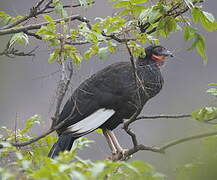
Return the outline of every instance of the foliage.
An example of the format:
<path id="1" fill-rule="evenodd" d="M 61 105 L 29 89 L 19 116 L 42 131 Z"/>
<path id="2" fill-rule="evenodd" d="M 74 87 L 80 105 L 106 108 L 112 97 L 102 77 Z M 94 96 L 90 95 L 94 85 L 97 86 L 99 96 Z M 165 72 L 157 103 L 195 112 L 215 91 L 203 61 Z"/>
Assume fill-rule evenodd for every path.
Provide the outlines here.
<path id="1" fill-rule="evenodd" d="M 216 166 L 217 168 L 217 154 L 216 150 L 217 146 L 217 137 L 213 135 L 213 137 L 206 138 L 206 139 L 202 141 L 202 147 L 196 152 L 193 160 L 177 167 L 177 175 L 176 179 L 179 180 L 203 180 L 207 179 L 208 180 L 212 180 L 216 179 L 217 175 Z"/>
<path id="2" fill-rule="evenodd" d="M 6 13 L 2 11 L 0 11 L 0 22 L 5 25 L 10 24 L 8 23 L 14 22 L 19 19 L 23 17 L 21 16 L 19 16 L 13 17 Z"/>
<path id="3" fill-rule="evenodd" d="M 211 136 L 213 137 L 208 137 L 202 141 L 202 145 L 198 151 L 195 155 L 196 158 L 194 159 L 190 162 L 178 166 L 177 171 L 177 180 L 193 180 L 216 179 L 217 175 L 216 166 L 217 168 L 217 154 L 216 150 L 217 146 L 217 136 Z M 203 107 L 203 108 L 196 110 L 192 112 L 192 118 L 199 121 L 208 123 L 213 121 L 217 119 L 217 107 Z M 216 89 L 217 84 L 215 83 L 211 83 L 210 86 L 216 86 L 211 88 L 210 87 L 207 91 L 207 92 L 214 96 L 216 96 L 217 88 Z M 213 126 L 215 130 L 216 128 L 216 123 L 213 123 Z"/>
<path id="4" fill-rule="evenodd" d="M 74 179 L 82 180 L 93 179 L 101 180 L 99 179 L 118 179 L 135 179 L 160 180 L 164 179 L 164 175 L 155 171 L 152 166 L 148 164 L 141 161 L 124 162 L 124 161 L 113 162 L 109 160 L 101 160 L 97 161 L 85 160 L 82 159 L 77 156 L 77 150 L 88 146 L 93 142 L 84 137 L 77 140 L 70 152 L 65 152 L 61 154 L 55 159 L 51 159 L 47 157 L 48 152 L 52 145 L 57 139 L 51 136 L 47 136 L 36 143 L 28 147 L 22 148 L 16 148 L 11 145 L 8 141 L 14 141 L 15 139 L 21 141 L 25 141 L 27 136 L 29 139 L 28 133 L 33 125 L 39 122 L 40 116 L 36 115 L 27 120 L 24 129 L 18 130 L 17 129 L 16 133 L 10 130 L 5 127 L 2 128 L 4 132 L 6 138 L 5 140 L 1 134 L 0 139 L 0 143 L 5 147 L 0 150 L 0 159 L 1 164 L 0 171 L 0 177 L 2 180 L 15 179 Z M 10 162 L 7 161 L 11 159 L 15 159 Z"/>
<path id="5" fill-rule="evenodd" d="M 217 107 L 213 106 L 214 107 L 204 107 L 196 110 L 192 112 L 192 115 L 191 113 L 193 119 L 203 122 L 207 122 L 217 119 Z M 216 96 L 217 94 L 217 89 L 216 87 L 212 87 L 207 90 L 207 93 L 209 93 L 214 96 Z M 209 84 L 209 85 L 213 86 L 217 86 L 217 84 L 213 83 Z"/>
<path id="6" fill-rule="evenodd" d="M 188 50 L 196 49 L 203 59 L 206 64 L 208 59 L 205 51 L 206 47 L 205 39 L 200 33 L 197 26 L 200 25 L 207 31 L 213 31 L 217 29 L 217 23 L 213 15 L 209 12 L 203 11 L 201 5 L 196 5 L 200 2 L 197 0 L 181 0 L 159 1 L 151 4 L 146 0 L 111 0 L 112 6 L 116 11 L 113 16 L 109 16 L 105 18 L 97 17 L 92 24 L 87 20 L 81 18 L 77 19 L 80 23 L 64 21 L 65 18 L 69 17 L 69 14 L 64 7 L 64 3 L 59 0 L 52 0 L 53 11 L 60 17 L 64 19 L 58 23 L 48 14 L 39 13 L 48 24 L 44 25 L 36 32 L 34 37 L 42 37 L 42 40 L 49 44 L 53 49 L 47 62 L 55 62 L 60 63 L 70 58 L 76 65 L 80 65 L 83 59 L 90 59 L 93 55 L 98 55 L 100 59 L 107 58 L 110 53 L 115 53 L 118 45 L 128 42 L 134 50 L 133 55 L 138 56 L 145 52 L 141 48 L 148 42 L 155 43 L 159 43 L 159 38 L 162 37 L 166 38 L 170 37 L 171 33 L 178 31 L 182 31 L 186 42 L 190 41 L 191 44 Z M 23 43 L 23 41 L 27 44 L 29 35 L 27 35 L 23 31 L 22 33 L 14 34 L 11 40 L 13 46 L 14 42 Z M 23 17 L 12 17 L 4 12 L 0 12 L 0 18 L 3 23 L 10 24 Z M 83 0 L 79 0 L 81 6 L 86 8 L 94 1 Z M 88 44 L 82 51 L 78 50 L 77 45 L 83 45 Z M 184 13 L 190 9 L 191 15 L 186 14 Z M 72 23 L 75 24 L 72 28 Z"/>

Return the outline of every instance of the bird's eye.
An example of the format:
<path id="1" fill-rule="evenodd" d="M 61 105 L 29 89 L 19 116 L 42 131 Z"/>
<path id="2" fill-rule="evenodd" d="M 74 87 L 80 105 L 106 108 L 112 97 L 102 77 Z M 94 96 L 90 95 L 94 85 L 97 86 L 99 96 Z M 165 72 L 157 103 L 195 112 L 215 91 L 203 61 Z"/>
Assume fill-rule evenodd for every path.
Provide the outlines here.
<path id="1" fill-rule="evenodd" d="M 155 53 L 159 53 L 164 50 L 163 49 L 162 47 L 156 47 L 154 50 Z"/>

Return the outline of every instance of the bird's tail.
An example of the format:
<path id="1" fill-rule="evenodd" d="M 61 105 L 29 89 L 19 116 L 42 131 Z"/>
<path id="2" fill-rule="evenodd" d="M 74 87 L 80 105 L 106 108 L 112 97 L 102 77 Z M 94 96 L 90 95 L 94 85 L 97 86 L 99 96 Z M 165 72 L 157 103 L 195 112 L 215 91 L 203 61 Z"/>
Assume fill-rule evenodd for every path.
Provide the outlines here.
<path id="1" fill-rule="evenodd" d="M 58 156 L 59 153 L 65 151 L 65 150 L 70 151 L 74 141 L 76 140 L 76 138 L 71 136 L 72 135 L 60 135 L 58 140 L 53 146 L 50 151 L 48 155 L 48 157 L 53 158 L 57 156 Z"/>

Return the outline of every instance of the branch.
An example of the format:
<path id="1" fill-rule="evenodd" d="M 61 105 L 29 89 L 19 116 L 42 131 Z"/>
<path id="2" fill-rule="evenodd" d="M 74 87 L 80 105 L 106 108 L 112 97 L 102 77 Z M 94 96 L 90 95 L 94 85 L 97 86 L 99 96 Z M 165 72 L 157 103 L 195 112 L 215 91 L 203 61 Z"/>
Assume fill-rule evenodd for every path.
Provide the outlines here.
<path id="1" fill-rule="evenodd" d="M 21 32 L 25 32 L 31 30 L 35 30 L 39 29 L 43 26 L 49 24 L 49 22 L 45 22 L 41 23 L 32 25 L 30 25 L 19 27 L 12 28 L 0 30 L 0 36 L 8 34 L 18 33 Z M 54 20 L 55 23 L 58 23 L 62 21 L 66 21 L 64 22 L 70 21 L 79 20 L 79 21 L 87 23 L 88 27 L 89 25 L 89 20 L 86 19 L 78 15 L 73 15 L 71 16 L 70 16 L 66 18 L 62 18 Z"/>
<path id="2" fill-rule="evenodd" d="M 83 5 L 79 4 L 74 4 L 76 5 L 63 5 L 63 8 L 72 8 L 81 7 Z M 90 3 L 87 3 L 87 5 L 91 5 L 95 3 L 95 1 L 94 1 Z M 54 8 L 54 6 L 50 6 L 49 8 Z"/>
<path id="3" fill-rule="evenodd" d="M 178 139 L 165 144 L 166 145 L 159 146 L 161 147 L 146 146 L 142 144 L 140 144 L 126 151 L 124 155 L 126 159 L 133 155 L 134 154 L 139 151 L 149 151 L 159 153 L 165 153 L 166 150 L 170 148 L 179 144 L 193 140 L 199 139 L 203 138 L 217 135 L 217 131 L 214 132 L 206 133 L 201 134 Z M 116 160 L 122 160 L 122 158 L 120 155 Z"/>
<path id="4" fill-rule="evenodd" d="M 170 10 L 169 10 L 163 15 L 157 18 L 152 24 L 154 24 L 158 22 L 163 18 L 170 16 L 174 17 L 175 18 L 183 14 L 189 10 L 189 7 L 185 5 L 185 4 L 184 1 L 180 1 L 182 2 L 179 2 L 173 5 Z M 147 22 L 144 24 L 139 23 L 139 27 L 141 32 L 144 33 L 151 34 L 157 30 L 157 27 L 155 27 L 147 32 L 146 32 L 148 29 L 151 25 L 151 23 L 149 22 Z M 194 4 L 205 2 L 202 0 L 196 0 L 191 4 L 196 5 Z M 179 8 L 183 5 L 184 5 L 186 6 L 183 8 Z"/>
<path id="5" fill-rule="evenodd" d="M 114 40 L 120 43 L 126 43 L 130 41 L 135 41 L 135 38 L 120 38 L 115 35 L 116 34 L 111 34 L 109 35 L 105 34 L 105 32 L 103 30 L 101 34 L 106 37 Z"/>
<path id="6" fill-rule="evenodd" d="M 69 76 L 67 79 L 66 76 L 65 69 L 62 68 L 62 72 L 61 75 L 62 77 L 60 81 L 58 87 L 59 85 L 58 89 L 59 89 L 57 93 L 58 94 L 57 101 L 56 109 L 54 117 L 51 119 L 53 120 L 52 123 L 51 128 L 55 126 L 56 125 L 57 125 L 58 120 L 59 116 L 60 108 L 62 104 L 62 102 L 69 87 L 70 82 L 73 74 L 73 68 L 71 64 L 71 62 L 68 66 L 68 69 L 70 73 L 69 72 Z M 62 62 L 62 67 L 64 66 L 64 62 Z"/>
<path id="7" fill-rule="evenodd" d="M 40 6 L 44 3 L 45 0 L 39 0 L 41 1 L 37 2 L 37 4 L 31 8 L 29 13 L 28 15 L 23 17 L 20 19 L 19 19 L 16 21 L 3 27 L 2 29 L 8 29 L 18 25 L 32 18 L 33 17 L 35 17 L 40 14 L 43 14 L 45 10 L 49 8 L 49 7 L 52 2 L 51 0 L 48 2 L 42 10 L 40 10 Z"/>
<path id="8" fill-rule="evenodd" d="M 184 138 L 178 139 L 168 143 L 160 147 L 160 150 L 163 151 L 164 151 L 169 148 L 176 145 L 189 141 L 197 139 L 199 139 L 211 136 L 217 135 L 217 131 L 213 132 L 212 132 L 200 134 L 192 136 L 191 136 Z"/>
<path id="9" fill-rule="evenodd" d="M 8 47 L 8 45 L 4 51 L 0 53 L 0 56 L 3 56 L 4 55 L 8 57 L 13 58 L 16 56 L 35 56 L 34 51 L 35 53 L 35 50 L 39 47 L 37 47 L 30 51 L 26 53 L 24 52 L 22 52 L 12 47 Z"/>
<path id="10" fill-rule="evenodd" d="M 169 119 L 176 119 L 183 118 L 187 118 L 191 117 L 191 114 L 184 114 L 180 115 L 160 115 L 146 116 L 141 116 L 136 118 L 135 121 L 137 120 L 144 119 L 162 119 L 160 118 Z M 131 123 L 134 121 L 130 122 Z"/>
<path id="11" fill-rule="evenodd" d="M 28 35 L 36 38 L 37 39 L 42 40 L 42 37 L 41 36 L 36 34 L 36 33 L 29 32 L 27 31 L 23 31 L 24 33 Z"/>
<path id="12" fill-rule="evenodd" d="M 7 25 L 0 29 L 8 29 L 16 26 L 34 17 L 36 18 L 39 15 L 53 12 L 55 7 L 50 5 L 52 4 L 52 0 L 50 0 L 41 8 L 40 6 L 47 0 L 40 0 L 40 1 L 36 3 L 36 5 L 31 8 L 29 14 L 23 17 L 12 23 Z M 63 5 L 63 8 L 73 8 L 83 6 L 80 4 L 77 4 L 73 5 Z M 90 3 L 87 3 L 87 5 L 90 5 L 95 3 L 94 1 Z M 48 11 L 46 10 L 51 9 L 53 10 Z"/>
<path id="13" fill-rule="evenodd" d="M 131 65 L 132 65 L 133 74 L 135 83 L 137 88 L 139 88 L 139 81 L 137 74 L 135 61 L 132 53 L 130 48 L 126 42 L 126 47 L 130 56 Z M 138 144 L 138 140 L 137 142 L 136 134 L 130 129 L 129 130 L 129 126 L 124 123 L 123 129 L 130 135 L 134 146 L 135 148 Z M 137 116 L 138 116 L 142 108 L 140 100 L 140 95 L 138 90 L 137 93 L 137 97 L 139 102 L 138 103 L 137 109 L 136 111 L 130 119 L 133 121 L 135 121 Z"/>

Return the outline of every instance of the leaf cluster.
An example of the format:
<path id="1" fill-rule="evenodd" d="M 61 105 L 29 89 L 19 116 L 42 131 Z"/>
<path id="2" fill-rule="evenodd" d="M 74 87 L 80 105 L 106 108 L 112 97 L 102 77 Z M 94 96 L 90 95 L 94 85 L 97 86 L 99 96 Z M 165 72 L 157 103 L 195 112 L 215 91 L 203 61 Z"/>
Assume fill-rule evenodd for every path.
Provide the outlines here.
<path id="1" fill-rule="evenodd" d="M 85 160 L 82 159 L 77 156 L 77 150 L 82 149 L 89 146 L 89 144 L 94 142 L 83 137 L 79 139 L 75 142 L 71 151 L 61 153 L 57 158 L 53 159 L 48 158 L 47 155 L 51 147 L 56 140 L 57 139 L 51 136 L 47 136 L 36 143 L 30 146 L 23 148 L 16 148 L 7 141 L 13 141 L 16 139 L 20 141 L 25 141 L 26 140 L 25 136 L 31 138 L 27 135 L 31 129 L 34 124 L 39 124 L 40 115 L 35 115 L 26 121 L 24 128 L 15 132 L 4 127 L 2 129 L 5 136 L 0 135 L 0 143 L 5 147 L 0 150 L 0 160 L 1 164 L 0 171 L 0 176 L 2 180 L 25 179 L 61 179 L 75 179 L 79 180 L 98 179 L 96 180 L 105 179 L 127 179 L 132 180 L 136 178 L 138 179 L 159 180 L 164 180 L 164 175 L 155 171 L 153 167 L 150 165 L 141 161 L 124 162 L 120 161 L 116 162 L 113 162 L 109 160 L 101 160 L 97 161 Z M 15 135 L 17 137 L 14 139 Z"/>
<path id="2" fill-rule="evenodd" d="M 134 49 L 133 54 L 136 57 L 145 51 L 140 49 L 148 42 L 156 44 L 159 44 L 159 37 L 169 38 L 172 32 L 182 31 L 186 42 L 193 42 L 188 50 L 196 49 L 203 59 L 206 64 L 208 59 L 205 51 L 206 47 L 205 39 L 200 33 L 196 26 L 201 25 L 206 31 L 213 31 L 217 29 L 217 24 L 214 16 L 210 13 L 202 10 L 202 6 L 196 5 L 202 1 L 195 0 L 180 0 L 160 1 L 151 4 L 146 0 L 112 0 L 113 8 L 117 11 L 114 15 L 103 18 L 98 17 L 91 23 L 86 18 L 77 18 L 80 23 L 69 22 L 70 20 L 58 22 L 48 13 L 55 12 L 60 17 L 64 19 L 69 17 L 69 13 L 66 8 L 71 6 L 67 6 L 60 0 L 52 0 L 44 8 L 44 10 L 54 8 L 50 11 L 44 11 L 37 15 L 42 17 L 49 23 L 41 26 L 40 29 L 32 33 L 28 32 L 35 29 L 26 30 L 21 33 L 15 34 L 10 41 L 11 46 L 15 46 L 15 42 L 22 43 L 28 43 L 28 37 L 31 36 L 44 41 L 50 45 L 53 49 L 48 60 L 50 62 L 55 62 L 59 63 L 71 58 L 75 65 L 80 65 L 83 59 L 89 59 L 93 56 L 98 55 L 100 59 L 105 59 L 112 53 L 116 52 L 118 46 L 129 42 L 129 45 Z M 20 17 L 13 17 L 1 11 L 0 17 L 5 24 L 18 24 L 15 26 L 22 26 L 19 22 Z M 87 8 L 89 4 L 93 3 L 92 1 L 84 0 L 80 0 L 80 6 Z M 82 50 L 74 46 L 83 46 Z M 190 11 L 191 15 L 184 13 Z"/>

